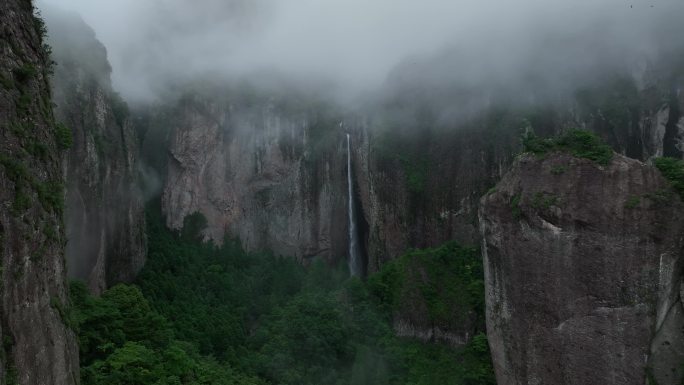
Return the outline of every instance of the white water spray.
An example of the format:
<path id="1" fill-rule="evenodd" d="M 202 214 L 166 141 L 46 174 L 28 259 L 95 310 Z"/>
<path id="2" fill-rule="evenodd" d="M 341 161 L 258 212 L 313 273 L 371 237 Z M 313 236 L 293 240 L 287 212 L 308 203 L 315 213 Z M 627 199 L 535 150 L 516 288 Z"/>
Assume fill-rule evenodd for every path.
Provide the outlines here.
<path id="1" fill-rule="evenodd" d="M 348 190 L 348 207 L 349 229 L 349 268 L 351 276 L 361 276 L 362 272 L 361 259 L 359 251 L 358 236 L 355 217 L 352 172 L 351 161 L 350 136 L 347 132 L 346 136 L 347 140 L 347 162 L 348 170 L 347 168 Z"/>

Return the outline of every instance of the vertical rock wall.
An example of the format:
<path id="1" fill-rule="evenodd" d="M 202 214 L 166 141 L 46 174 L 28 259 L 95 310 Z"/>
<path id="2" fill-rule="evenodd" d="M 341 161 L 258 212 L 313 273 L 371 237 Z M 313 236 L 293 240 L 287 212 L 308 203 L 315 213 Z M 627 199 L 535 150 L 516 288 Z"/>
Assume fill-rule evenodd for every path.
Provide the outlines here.
<path id="1" fill-rule="evenodd" d="M 93 31 L 76 15 L 48 8 L 42 10 L 47 21 L 54 58 L 57 64 L 53 81 L 57 119 L 72 130 L 73 142 L 66 160 L 67 187 L 66 218 L 68 242 L 66 251 L 69 275 L 87 281 L 92 291 L 99 292 L 115 283 L 132 281 L 145 262 L 145 226 L 143 198 L 138 185 L 138 140 L 129 119 L 128 107 L 111 88 L 110 69 L 105 48 L 97 41 Z"/>
<path id="2" fill-rule="evenodd" d="M 519 157 L 494 191 L 482 198 L 480 215 L 485 269 L 488 335 L 499 384 L 644 384 L 649 370 L 660 384 L 679 384 L 684 374 L 680 365 L 684 360 L 684 335 L 681 331 L 682 306 L 679 294 L 682 273 L 684 206 L 656 168 L 617 154 L 608 166 L 603 166 L 558 152 L 540 159 L 528 154 Z"/>
<path id="3" fill-rule="evenodd" d="M 346 169 L 344 135 L 336 119 L 318 112 L 286 111 L 275 102 L 264 101 L 251 105 L 216 102 L 190 95 L 178 101 L 169 148 L 169 157 L 162 203 L 169 227 L 179 229 L 187 215 L 198 211 L 205 215 L 209 224 L 205 236 L 221 243 L 225 234 L 239 238 L 248 250 L 270 250 L 277 254 L 293 256 L 303 260 L 316 256 L 341 258 L 346 255 Z"/>
<path id="4" fill-rule="evenodd" d="M 66 240 L 63 221 L 64 195 L 61 162 L 65 145 L 65 133 L 57 130 L 53 116 L 48 78 L 50 60 L 43 45 L 44 28 L 41 21 L 33 16 L 32 2 L 24 0 L 5 0 L 0 3 L 0 136 L 0 257 L 2 268 L 0 326 L 3 344 L 3 353 L 0 357 L 0 376 L 2 383 L 29 385 L 61 384 L 78 384 L 78 349 L 74 333 L 66 326 L 63 317 L 68 303 L 64 254 Z"/>
<path id="5" fill-rule="evenodd" d="M 368 272 L 376 271 L 383 262 L 396 257 L 411 247 L 432 247 L 454 239 L 473 244 L 479 240 L 477 210 L 479 197 L 499 180 L 520 148 L 520 135 L 525 130 L 532 130 L 542 136 L 551 136 L 571 128 L 584 128 L 596 132 L 622 154 L 644 160 L 665 154 L 668 146 L 681 147 L 683 119 L 670 111 L 681 107 L 678 95 L 668 93 L 673 83 L 654 81 L 639 88 L 634 78 L 621 78 L 576 91 L 574 96 L 552 106 L 491 106 L 451 120 L 439 117 L 438 109 L 420 106 L 419 100 L 404 101 L 397 107 L 374 106 L 364 115 L 335 112 L 331 121 L 319 125 L 321 110 L 283 108 L 283 103 L 264 98 L 253 106 L 225 89 L 212 97 L 205 91 L 182 99 L 161 116 L 167 122 L 164 129 L 171 133 L 164 198 L 164 209 L 171 227 L 180 229 L 184 217 L 195 211 L 201 211 L 209 221 L 208 237 L 221 242 L 225 230 L 231 236 L 240 237 L 247 248 L 270 248 L 281 254 L 303 256 L 320 255 L 346 257 L 347 221 L 342 198 L 346 193 L 344 133 L 351 132 L 355 189 L 358 199 L 363 243 L 368 256 Z M 666 137 L 667 126 L 674 133 Z"/>

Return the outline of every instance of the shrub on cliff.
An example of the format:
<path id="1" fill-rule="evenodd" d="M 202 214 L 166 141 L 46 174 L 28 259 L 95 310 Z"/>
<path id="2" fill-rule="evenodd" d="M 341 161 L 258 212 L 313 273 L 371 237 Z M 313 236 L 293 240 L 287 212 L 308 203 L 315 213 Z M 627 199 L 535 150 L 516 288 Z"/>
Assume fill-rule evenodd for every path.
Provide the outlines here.
<path id="1" fill-rule="evenodd" d="M 73 143 L 73 138 L 71 129 L 67 126 L 62 123 L 57 123 L 55 126 L 54 134 L 58 145 L 61 150 L 65 150 L 70 148 Z"/>
<path id="2" fill-rule="evenodd" d="M 530 132 L 524 135 L 522 141 L 524 152 L 532 153 L 539 156 L 544 155 L 550 152 L 560 151 L 569 153 L 576 157 L 589 159 L 601 165 L 606 165 L 611 161 L 613 154 L 612 149 L 607 145 L 596 135 L 590 131 L 575 129 L 567 132 L 561 136 L 554 138 L 541 138 Z"/>
<path id="3" fill-rule="evenodd" d="M 654 159 L 654 164 L 660 171 L 665 178 L 668 179 L 672 186 L 684 200 L 684 161 L 675 158 L 664 157 Z"/>

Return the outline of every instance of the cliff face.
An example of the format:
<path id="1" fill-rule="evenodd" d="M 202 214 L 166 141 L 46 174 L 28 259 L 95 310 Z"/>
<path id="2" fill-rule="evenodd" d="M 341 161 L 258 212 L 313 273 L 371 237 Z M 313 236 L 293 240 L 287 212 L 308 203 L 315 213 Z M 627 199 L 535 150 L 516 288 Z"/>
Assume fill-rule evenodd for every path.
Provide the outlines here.
<path id="1" fill-rule="evenodd" d="M 411 100 L 399 106 L 403 114 L 400 119 L 385 121 L 379 113 L 365 129 L 364 141 L 356 149 L 355 157 L 358 164 L 357 176 L 365 218 L 368 223 L 367 244 L 370 271 L 375 270 L 382 262 L 395 257 L 409 247 L 431 247 L 452 239 L 470 243 L 477 243 L 477 209 L 479 197 L 500 179 L 520 148 L 520 135 L 525 129 L 543 136 L 554 136 L 573 128 L 585 128 L 598 134 L 618 152 L 632 158 L 645 160 L 658 156 L 683 156 L 672 150 L 682 148 L 684 133 L 684 118 L 679 114 L 684 100 L 672 91 L 679 83 L 667 77 L 668 81 L 653 79 L 639 86 L 636 78 L 620 77 L 593 87 L 579 89 L 571 96 L 554 104 L 519 106 L 504 104 L 477 110 L 469 115 L 465 112 L 449 121 L 434 110 L 417 108 Z"/>
<path id="2" fill-rule="evenodd" d="M 510 161 L 517 145 L 515 130 L 497 133 L 483 122 L 456 130 L 431 131 L 421 130 L 411 131 L 404 134 L 369 130 L 363 144 L 357 150 L 359 188 L 364 215 L 368 224 L 366 237 L 370 271 L 377 271 L 382 263 L 394 258 L 409 248 L 433 247 L 455 239 L 467 244 L 475 244 L 477 237 L 477 203 L 480 195 L 501 177 L 502 170 Z M 489 137 L 499 135 L 498 141 L 489 141 Z"/>
<path id="3" fill-rule="evenodd" d="M 330 111 L 321 106 L 311 109 L 287 109 L 275 102 L 263 102 L 250 106 L 236 102 L 207 102 L 207 97 L 184 97 L 163 117 L 170 125 L 163 128 L 171 132 L 162 207 L 171 228 L 181 229 L 184 217 L 197 211 L 205 215 L 209 224 L 206 236 L 220 243 L 225 233 L 239 238 L 247 249 L 269 249 L 279 254 L 305 258 L 315 256 L 337 259 L 346 258 L 348 241 L 346 159 L 346 132 L 351 132 L 351 148 L 353 179 L 361 237 L 369 258 L 368 271 L 376 271 L 380 263 L 400 255 L 408 248 L 434 246 L 454 238 L 474 243 L 477 226 L 476 203 L 480 194 L 499 178 L 503 165 L 509 162 L 515 141 L 512 129 L 509 141 L 502 139 L 499 144 L 486 145 L 490 131 L 474 127 L 455 133 L 428 134 L 413 132 L 395 138 L 373 130 L 371 121 Z"/>
<path id="4" fill-rule="evenodd" d="M 66 251 L 69 276 L 87 281 L 92 291 L 99 292 L 115 283 L 131 281 L 145 262 L 144 207 L 142 196 L 137 186 L 138 164 L 138 149 L 137 138 L 129 119 L 127 105 L 112 91 L 110 77 L 111 69 L 108 63 L 105 49 L 96 39 L 93 31 L 77 16 L 45 8 L 44 14 L 48 23 L 51 44 L 57 65 L 53 81 L 57 119 L 73 131 L 73 144 L 68 153 L 65 166 L 67 181 L 66 219 L 68 242 Z"/>
<path id="5" fill-rule="evenodd" d="M 206 216 L 209 226 L 205 235 L 220 243 L 225 234 L 239 238 L 248 250 L 268 249 L 278 254 L 305 259 L 315 256 L 340 258 L 346 254 L 346 154 L 341 132 L 330 128 L 338 126 L 340 122 L 320 111 L 288 110 L 274 102 L 262 101 L 250 104 L 228 100 L 220 102 L 215 99 L 211 102 L 196 96 L 189 96 L 180 100 L 173 113 L 167 173 L 162 202 L 168 226 L 177 229 L 182 228 L 184 217 L 198 211 Z"/>
<path id="6" fill-rule="evenodd" d="M 664 156 L 681 158 L 684 153 L 684 117 L 681 112 L 684 105 L 684 100 L 680 91 L 684 83 L 684 70 L 675 68 L 653 68 L 642 72 L 637 76 L 617 76 L 595 86 L 581 88 L 576 92 L 568 124 L 592 130 L 597 133 L 618 152 L 631 158 L 643 160 Z"/>
<path id="7" fill-rule="evenodd" d="M 48 77 L 50 60 L 42 43 L 43 26 L 41 21 L 33 17 L 32 2 L 23 0 L 8 0 L 0 3 L 0 140 L 0 251 L 2 265 L 2 280 L 0 326 L 3 342 L 1 377 L 3 383 L 34 384 L 74 384 L 78 382 L 78 349 L 74 335 L 65 325 L 61 317 L 67 304 L 64 253 L 65 236 L 63 221 L 63 174 L 60 166 L 62 149 L 68 144 L 68 133 L 56 127 L 53 117 Z"/>
<path id="8" fill-rule="evenodd" d="M 202 96 L 189 97 L 151 118 L 172 136 L 167 141 L 170 152 L 164 185 L 164 209 L 171 227 L 180 228 L 185 216 L 195 211 L 203 212 L 209 223 L 208 237 L 220 242 L 226 229 L 231 236 L 240 237 L 248 249 L 269 248 L 282 255 L 346 257 L 347 225 L 345 132 L 352 132 L 352 165 L 358 205 L 361 237 L 367 256 L 367 271 L 374 272 L 384 262 L 396 257 L 410 247 L 433 247 L 453 239 L 473 244 L 479 240 L 477 210 L 479 197 L 501 177 L 519 150 L 519 135 L 525 129 L 543 136 L 552 136 L 570 128 L 585 128 L 596 132 L 618 152 L 642 160 L 661 155 L 678 155 L 670 150 L 682 147 L 684 121 L 678 112 L 683 102 L 674 90 L 678 83 L 669 76 L 652 77 L 649 81 L 624 76 L 579 90 L 565 99 L 546 106 L 494 104 L 485 108 L 449 107 L 460 112 L 452 117 L 419 98 L 404 97 L 388 105 L 376 106 L 362 116 L 327 111 L 334 119 L 321 124 L 318 109 L 285 108 L 265 98 L 255 105 L 233 98 Z M 313 148 L 326 155 L 322 158 Z"/>
<path id="9" fill-rule="evenodd" d="M 617 154 L 609 165 L 605 166 L 557 152 L 540 159 L 528 154 L 519 157 L 494 191 L 482 198 L 480 216 L 486 284 L 487 328 L 498 384 L 644 384 L 649 370 L 659 384 L 679 384 L 684 374 L 680 365 L 684 360 L 684 336 L 681 332 L 683 308 L 679 294 L 682 274 L 682 257 L 683 205 L 657 169 Z"/>

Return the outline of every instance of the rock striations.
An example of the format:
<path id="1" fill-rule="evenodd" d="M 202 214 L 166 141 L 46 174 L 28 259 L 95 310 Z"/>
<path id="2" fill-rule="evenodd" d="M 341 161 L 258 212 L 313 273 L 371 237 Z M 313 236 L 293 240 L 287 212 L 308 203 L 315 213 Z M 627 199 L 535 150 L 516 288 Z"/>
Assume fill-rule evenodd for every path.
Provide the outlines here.
<path id="1" fill-rule="evenodd" d="M 679 384 L 684 374 L 680 365 L 684 360 L 683 310 L 680 296 L 684 223 L 684 206 L 656 168 L 616 154 L 608 165 L 604 166 L 563 153 L 552 153 L 543 158 L 527 155 L 520 156 L 495 190 L 481 199 L 480 215 L 486 283 L 487 327 L 498 383 L 502 385 L 517 384 L 644 384 L 648 375 L 660 384 Z"/>
<path id="2" fill-rule="evenodd" d="M 225 234 L 239 238 L 245 248 L 252 250 L 270 250 L 277 254 L 293 256 L 303 261 L 314 256 L 339 258 L 347 254 L 346 224 L 346 161 L 343 134 L 326 128 L 339 125 L 338 121 L 318 113 L 286 110 L 284 106 L 266 100 L 247 105 L 239 100 L 222 103 L 195 96 L 188 96 L 179 100 L 174 112 L 166 179 L 161 202 L 170 228 L 180 229 L 187 215 L 200 211 L 207 219 L 209 225 L 205 236 L 221 243 Z"/>
<path id="3" fill-rule="evenodd" d="M 69 133 L 56 125 L 53 116 L 49 83 L 50 61 L 43 40 L 45 31 L 42 21 L 34 16 L 32 2 L 25 0 L 3 0 L 0 4 L 0 136 L 0 252 L 2 283 L 0 287 L 0 328 L 3 344 L 3 352 L 0 356 L 0 380 L 3 384 L 50 385 L 78 384 L 78 348 L 74 334 L 65 324 L 64 315 L 68 304 L 64 252 L 66 240 L 63 221 L 64 195 L 61 161 L 65 149 L 69 143 Z"/>
<path id="4" fill-rule="evenodd" d="M 111 70 L 104 47 L 96 40 L 94 32 L 76 15 L 45 8 L 43 12 L 47 20 L 54 59 L 57 63 L 53 80 L 56 118 L 73 131 L 73 144 L 68 153 L 65 166 L 67 178 L 66 224 L 69 241 L 67 245 L 67 259 L 69 276 L 87 281 L 92 291 L 97 293 L 118 282 L 130 282 L 145 263 L 145 224 L 143 199 L 138 187 L 138 141 L 130 120 L 127 106 L 112 89 L 110 77 Z"/>

